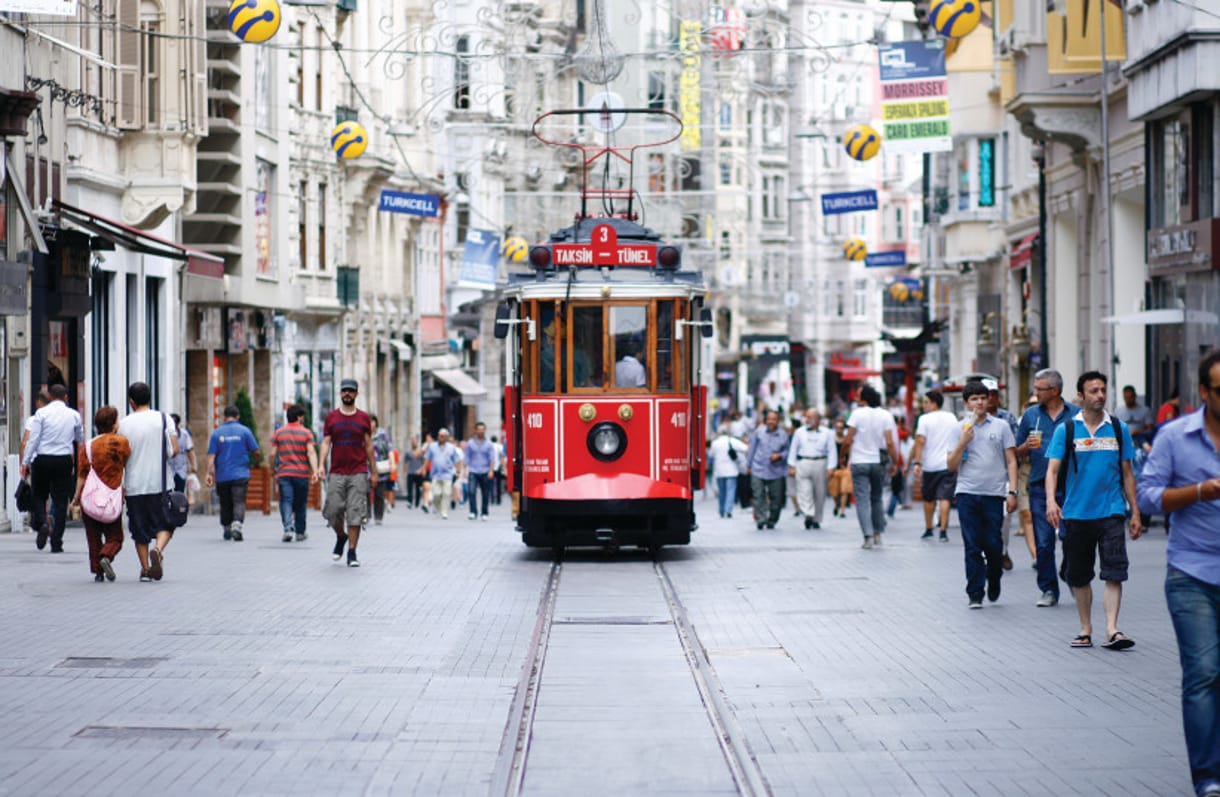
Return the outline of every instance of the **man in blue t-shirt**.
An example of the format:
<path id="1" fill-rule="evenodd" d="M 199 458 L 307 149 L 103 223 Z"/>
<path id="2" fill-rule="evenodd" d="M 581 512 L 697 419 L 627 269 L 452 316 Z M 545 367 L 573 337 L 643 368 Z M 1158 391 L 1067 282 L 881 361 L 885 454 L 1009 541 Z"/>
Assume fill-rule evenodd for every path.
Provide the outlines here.
<path id="1" fill-rule="evenodd" d="M 1072 442 L 1068 448 L 1068 424 L 1057 427 L 1049 445 L 1046 477 L 1047 519 L 1054 526 L 1062 519 L 1065 526 L 1063 577 L 1071 588 L 1080 620 L 1080 633 L 1071 641 L 1071 647 L 1092 647 L 1092 627 L 1091 620 L 1095 551 L 1100 555 L 1099 577 L 1105 582 L 1104 605 L 1106 620 L 1106 641 L 1103 646 L 1114 651 L 1129 648 L 1135 643 L 1117 628 L 1123 581 L 1128 578 L 1128 559 L 1125 546 L 1124 525 L 1134 541 L 1142 532 L 1136 500 L 1136 483 L 1131 464 L 1135 452 L 1128 427 L 1105 412 L 1107 379 L 1101 372 L 1090 371 L 1080 375 L 1077 385 L 1081 412 L 1071 422 Z M 1060 468 L 1067 469 L 1062 510 L 1055 495 Z"/>
<path id="2" fill-rule="evenodd" d="M 239 412 L 236 406 L 229 405 L 224 410 L 224 422 L 213 431 L 209 441 L 206 483 L 210 487 L 215 485 L 220 503 L 220 522 L 225 540 L 243 541 L 242 528 L 244 521 L 247 491 L 250 474 L 250 454 L 259 452 L 259 445 L 250 429 L 239 422 Z"/>

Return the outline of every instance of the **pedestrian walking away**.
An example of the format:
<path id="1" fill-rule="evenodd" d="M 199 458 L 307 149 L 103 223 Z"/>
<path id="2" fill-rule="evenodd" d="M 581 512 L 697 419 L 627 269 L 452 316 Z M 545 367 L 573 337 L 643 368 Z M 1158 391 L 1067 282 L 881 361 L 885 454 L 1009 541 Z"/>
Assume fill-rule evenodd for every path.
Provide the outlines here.
<path id="1" fill-rule="evenodd" d="M 271 453 L 280 496 L 279 503 L 283 533 L 282 542 L 301 541 L 307 540 L 307 503 L 311 477 L 319 469 L 314 434 L 301 423 L 306 411 L 302 406 L 294 404 L 288 407 L 285 413 L 288 423 L 276 430 L 271 439 Z"/>
<path id="2" fill-rule="evenodd" d="M 989 389 L 987 410 L 989 414 L 1007 422 L 1015 438 L 1018 429 L 1019 419 L 1000 404 L 1001 400 L 999 386 L 995 379 L 982 379 L 983 385 Z M 1013 569 L 1013 563 L 1009 553 L 1009 544 L 1014 514 L 1006 513 L 1002 521 L 1003 568 L 1007 571 Z M 1019 487 L 1015 482 L 1010 487 L 1018 492 L 1018 506 L 1020 502 Z"/>
<path id="3" fill-rule="evenodd" d="M 424 468 L 430 477 L 432 508 L 444 519 L 448 518 L 454 483 L 462 457 L 460 450 L 450 440 L 449 429 L 441 428 L 437 434 L 437 440 L 427 445 L 423 456 Z"/>
<path id="4" fill-rule="evenodd" d="M 805 529 L 821 529 L 828 484 L 828 468 L 830 463 L 837 463 L 838 455 L 833 432 L 821 426 L 821 414 L 815 409 L 808 409 L 805 413 L 803 426 L 794 433 L 788 456 L 789 473 L 796 479 L 796 491 L 799 509 L 803 516 Z"/>
<path id="5" fill-rule="evenodd" d="M 1197 797 L 1220 797 L 1220 531 L 1220 348 L 1203 356 L 1197 374 L 1201 408 L 1158 432 L 1138 484 L 1138 499 L 1145 514 L 1171 514 L 1172 530 L 1168 541 L 1165 593 L 1179 649 L 1181 668 L 1181 706 L 1189 763 Z"/>
<path id="6" fill-rule="evenodd" d="M 915 444 L 911 454 L 912 477 L 920 479 L 926 529 L 921 538 L 930 541 L 934 536 L 934 521 L 939 510 L 939 536 L 941 542 L 948 542 L 948 530 L 952 500 L 956 489 L 956 474 L 948 469 L 948 455 L 958 443 L 961 431 L 957 417 L 943 409 L 944 397 L 940 390 L 931 390 L 926 393 L 922 403 L 923 413 L 916 422 Z"/>
<path id="7" fill-rule="evenodd" d="M 113 563 L 122 546 L 123 539 L 122 518 L 122 492 L 125 467 L 131 453 L 130 442 L 116 433 L 118 414 L 116 407 L 107 405 L 98 409 L 94 417 L 94 426 L 99 435 L 82 445 L 78 456 L 76 488 L 71 503 L 80 510 L 86 537 L 90 568 L 96 582 L 113 581 L 117 578 Z M 95 483 L 86 489 L 90 481 L 90 473 Z"/>
<path id="8" fill-rule="evenodd" d="M 239 409 L 231 404 L 223 410 L 224 422 L 214 430 L 209 440 L 207 464 L 206 483 L 208 487 L 216 486 L 219 500 L 219 518 L 224 540 L 242 541 L 248 488 L 250 477 L 250 456 L 259 451 L 259 445 L 250 429 L 239 422 Z"/>
<path id="9" fill-rule="evenodd" d="M 722 423 L 715 439 L 710 443 L 708 457 L 712 476 L 716 483 L 719 515 L 723 518 L 732 518 L 732 510 L 737 498 L 737 490 L 738 478 L 745 469 L 748 446 L 741 441 L 731 436 L 729 423 Z"/>
<path id="10" fill-rule="evenodd" d="M 473 520 L 477 516 L 487 522 L 489 505 L 493 488 L 492 475 L 498 463 L 498 453 L 496 445 L 486 438 L 486 425 L 481 421 L 476 423 L 474 435 L 466 444 L 465 459 L 468 476 L 468 493 L 470 508 L 469 518 Z M 477 504 L 481 497 L 481 507 Z"/>
<path id="11" fill-rule="evenodd" d="M 171 413 L 169 417 L 173 422 L 178 444 L 178 452 L 170 461 L 173 477 L 174 489 L 179 492 L 186 493 L 189 474 L 197 472 L 197 464 L 192 437 L 186 426 L 182 424 L 182 418 L 176 413 Z"/>
<path id="12" fill-rule="evenodd" d="M 967 406 L 968 420 L 962 423 L 958 442 L 947 458 L 948 469 L 957 473 L 955 493 L 964 549 L 967 594 L 971 610 L 983 608 L 984 585 L 988 601 L 995 602 L 1000 597 L 1003 568 L 1002 526 L 1004 514 L 1015 512 L 1017 505 L 1016 494 L 1017 464 L 1013 434 L 1008 424 L 987 412 L 988 389 L 981 381 L 970 381 L 963 387 L 963 398 Z"/>
<path id="13" fill-rule="evenodd" d="M 1096 574 L 1105 582 L 1103 600 L 1106 624 L 1104 647 L 1115 651 L 1130 648 L 1135 643 L 1117 628 L 1123 585 L 1128 576 L 1128 561 L 1124 531 L 1135 541 L 1141 533 L 1133 465 L 1134 447 L 1127 425 L 1106 413 L 1107 377 L 1098 371 L 1089 371 L 1078 377 L 1077 388 L 1081 411 L 1071 421 L 1056 428 L 1049 447 L 1046 480 L 1048 521 L 1056 527 L 1062 518 L 1066 533 L 1063 542 L 1063 578 L 1072 590 L 1080 621 L 1080 632 L 1072 641 L 1072 647 L 1092 646 L 1092 623 L 1091 614 L 1095 558 L 1101 561 Z M 1065 497 L 1061 507 L 1055 495 L 1059 484 Z"/>
<path id="14" fill-rule="evenodd" d="M 858 520 L 864 540 L 862 548 L 869 549 L 881 544 L 886 525 L 883 498 L 883 479 L 896 473 L 898 457 L 895 422 L 891 413 L 881 407 L 881 394 L 870 385 L 865 385 L 859 393 L 864 404 L 853 410 L 847 421 L 847 434 L 841 447 L 839 457 L 841 465 L 850 465 L 850 469 Z M 883 451 L 889 456 L 888 466 L 882 460 Z"/>
<path id="15" fill-rule="evenodd" d="M 348 567 L 360 567 L 357 550 L 362 525 L 368 520 L 370 480 L 376 472 L 376 460 L 372 440 L 372 422 L 369 415 L 356 407 L 358 384 L 355 379 L 343 379 L 340 384 L 340 406 L 327 414 L 323 428 L 323 438 L 315 480 L 321 483 L 324 475 L 323 469 L 329 466 L 323 515 L 336 534 L 336 541 L 332 557 L 334 561 L 342 560 L 346 546 Z"/>
<path id="16" fill-rule="evenodd" d="M 747 471 L 750 477 L 754 518 L 757 529 L 774 529 L 781 516 L 786 500 L 787 457 L 790 441 L 788 434 L 779 424 L 780 417 L 778 412 L 773 410 L 766 413 L 764 425 L 755 429 L 751 436 L 747 454 Z"/>
<path id="17" fill-rule="evenodd" d="M 389 433 L 379 425 L 379 421 L 376 415 L 369 415 L 373 430 L 372 442 L 376 459 L 375 484 L 373 491 L 373 517 L 376 525 L 382 525 L 387 503 L 392 495 L 394 484 L 392 476 L 393 466 L 392 458 L 393 444 Z"/>
<path id="18" fill-rule="evenodd" d="M 135 543 L 141 569 L 140 582 L 160 581 L 163 575 L 164 554 L 175 530 L 167 516 L 164 485 L 172 480 L 168 460 L 177 453 L 177 436 L 172 433 L 167 416 L 151 409 L 152 394 L 149 384 L 135 381 L 128 387 L 128 402 L 131 412 L 119 422 L 118 433 L 128 440 L 131 450 L 124 476 L 124 482 L 129 534 Z"/>
<path id="19" fill-rule="evenodd" d="M 1024 411 L 1016 434 L 1018 458 L 1029 458 L 1029 472 L 1027 483 L 1029 504 L 1035 539 L 1036 558 L 1035 562 L 1036 582 L 1040 596 L 1036 602 L 1038 607 L 1052 607 L 1058 603 L 1060 594 L 1058 574 L 1056 566 L 1056 541 L 1066 533 L 1064 529 L 1051 524 L 1047 518 L 1047 496 L 1045 478 L 1047 467 L 1046 454 L 1055 430 L 1065 421 L 1074 417 L 1079 411 L 1078 407 L 1062 399 L 1063 378 L 1057 370 L 1045 369 L 1034 374 L 1034 394 L 1039 404 Z M 1054 496 L 1057 503 L 1061 505 L 1064 499 L 1062 493 Z"/>
<path id="20" fill-rule="evenodd" d="M 42 551 L 49 538 L 52 553 L 63 552 L 63 539 L 68 507 L 72 497 L 75 478 L 75 461 L 78 445 L 85 441 L 80 413 L 66 405 L 67 391 L 63 385 L 56 384 L 48 388 L 49 402 L 35 412 L 21 461 L 20 477 L 30 479 L 34 501 L 30 519 L 31 528 L 36 534 L 36 547 Z M 51 513 L 48 519 L 47 506 L 48 497 L 51 501 Z"/>
<path id="21" fill-rule="evenodd" d="M 407 480 L 406 485 L 406 498 L 408 506 L 419 509 L 423 504 L 423 487 L 424 477 L 420 472 L 423 467 L 423 458 L 424 448 L 420 444 L 418 438 L 412 437 L 410 443 L 407 456 L 404 462 Z"/>

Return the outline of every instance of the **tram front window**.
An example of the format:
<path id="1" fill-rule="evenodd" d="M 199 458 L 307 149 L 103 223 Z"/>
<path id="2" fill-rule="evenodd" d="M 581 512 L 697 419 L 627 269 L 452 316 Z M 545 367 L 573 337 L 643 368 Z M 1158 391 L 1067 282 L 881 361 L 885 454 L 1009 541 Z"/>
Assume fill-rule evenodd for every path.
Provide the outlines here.
<path id="1" fill-rule="evenodd" d="M 673 333 L 675 322 L 674 314 L 675 304 L 671 299 L 657 302 L 656 368 L 657 372 L 657 384 L 656 388 L 658 392 L 671 390 L 675 387 L 673 381 L 674 337 Z"/>
<path id="2" fill-rule="evenodd" d="M 572 309 L 572 388 L 601 388 L 603 384 L 603 308 L 599 306 L 577 306 Z"/>
<path id="3" fill-rule="evenodd" d="M 644 352 L 648 339 L 647 328 L 648 310 L 647 306 L 623 306 L 615 305 L 610 308 L 610 326 L 614 349 L 615 365 L 615 388 L 642 388 L 647 386 L 647 373 Z"/>
<path id="4" fill-rule="evenodd" d="M 555 388 L 555 348 L 556 338 L 555 309 L 553 304 L 545 303 L 540 306 L 540 322 L 541 332 L 540 336 L 539 373 L 539 391 L 544 392 L 553 392 Z"/>

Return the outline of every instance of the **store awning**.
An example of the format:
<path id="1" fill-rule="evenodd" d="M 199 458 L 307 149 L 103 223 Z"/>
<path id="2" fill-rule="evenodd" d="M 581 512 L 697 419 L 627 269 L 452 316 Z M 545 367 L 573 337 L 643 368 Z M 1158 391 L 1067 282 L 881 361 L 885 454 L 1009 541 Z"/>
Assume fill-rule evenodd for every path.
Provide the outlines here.
<path id="1" fill-rule="evenodd" d="M 434 377 L 448 385 L 459 393 L 465 399 L 481 398 L 487 395 L 487 390 L 478 382 L 460 369 L 438 369 L 429 371 Z"/>
<path id="2" fill-rule="evenodd" d="M 1013 245 L 1010 252 L 1010 270 L 1018 270 L 1027 267 L 1032 259 L 1038 234 L 1037 232 L 1026 235 L 1018 242 Z"/>
<path id="3" fill-rule="evenodd" d="M 1216 314 L 1204 311 L 1168 308 L 1148 310 L 1125 315 L 1102 317 L 1101 322 L 1118 326 L 1146 326 L 1191 323 L 1210 325 L 1220 324 L 1220 318 Z"/>
<path id="4" fill-rule="evenodd" d="M 829 370 L 835 372 L 839 375 L 840 379 L 853 380 L 860 380 L 875 376 L 881 375 L 880 371 L 863 366 L 831 364 L 825 367 Z"/>
<path id="5" fill-rule="evenodd" d="M 406 362 L 410 361 L 412 357 L 412 351 L 409 345 L 402 341 L 390 338 L 385 340 L 395 352 L 399 361 Z"/>
<path id="6" fill-rule="evenodd" d="M 53 206 L 64 218 L 94 234 L 132 251 L 185 262 L 187 273 L 195 276 L 224 279 L 224 260 L 218 257 L 159 237 L 145 231 L 66 204 L 53 199 Z"/>

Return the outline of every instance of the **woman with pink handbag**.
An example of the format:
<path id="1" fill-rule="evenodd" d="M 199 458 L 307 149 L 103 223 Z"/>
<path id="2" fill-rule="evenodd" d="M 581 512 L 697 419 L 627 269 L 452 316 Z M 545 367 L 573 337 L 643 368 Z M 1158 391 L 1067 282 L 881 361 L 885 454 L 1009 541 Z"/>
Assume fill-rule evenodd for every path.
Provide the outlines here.
<path id="1" fill-rule="evenodd" d="M 98 436 L 86 442 L 78 451 L 77 482 L 72 506 L 79 509 L 85 529 L 89 555 L 90 568 L 96 582 L 116 580 L 112 563 L 121 548 L 123 539 L 122 516 L 124 470 L 131 453 L 129 441 L 116 433 L 118 416 L 116 408 L 108 405 L 98 409 L 94 417 L 94 423 Z"/>

